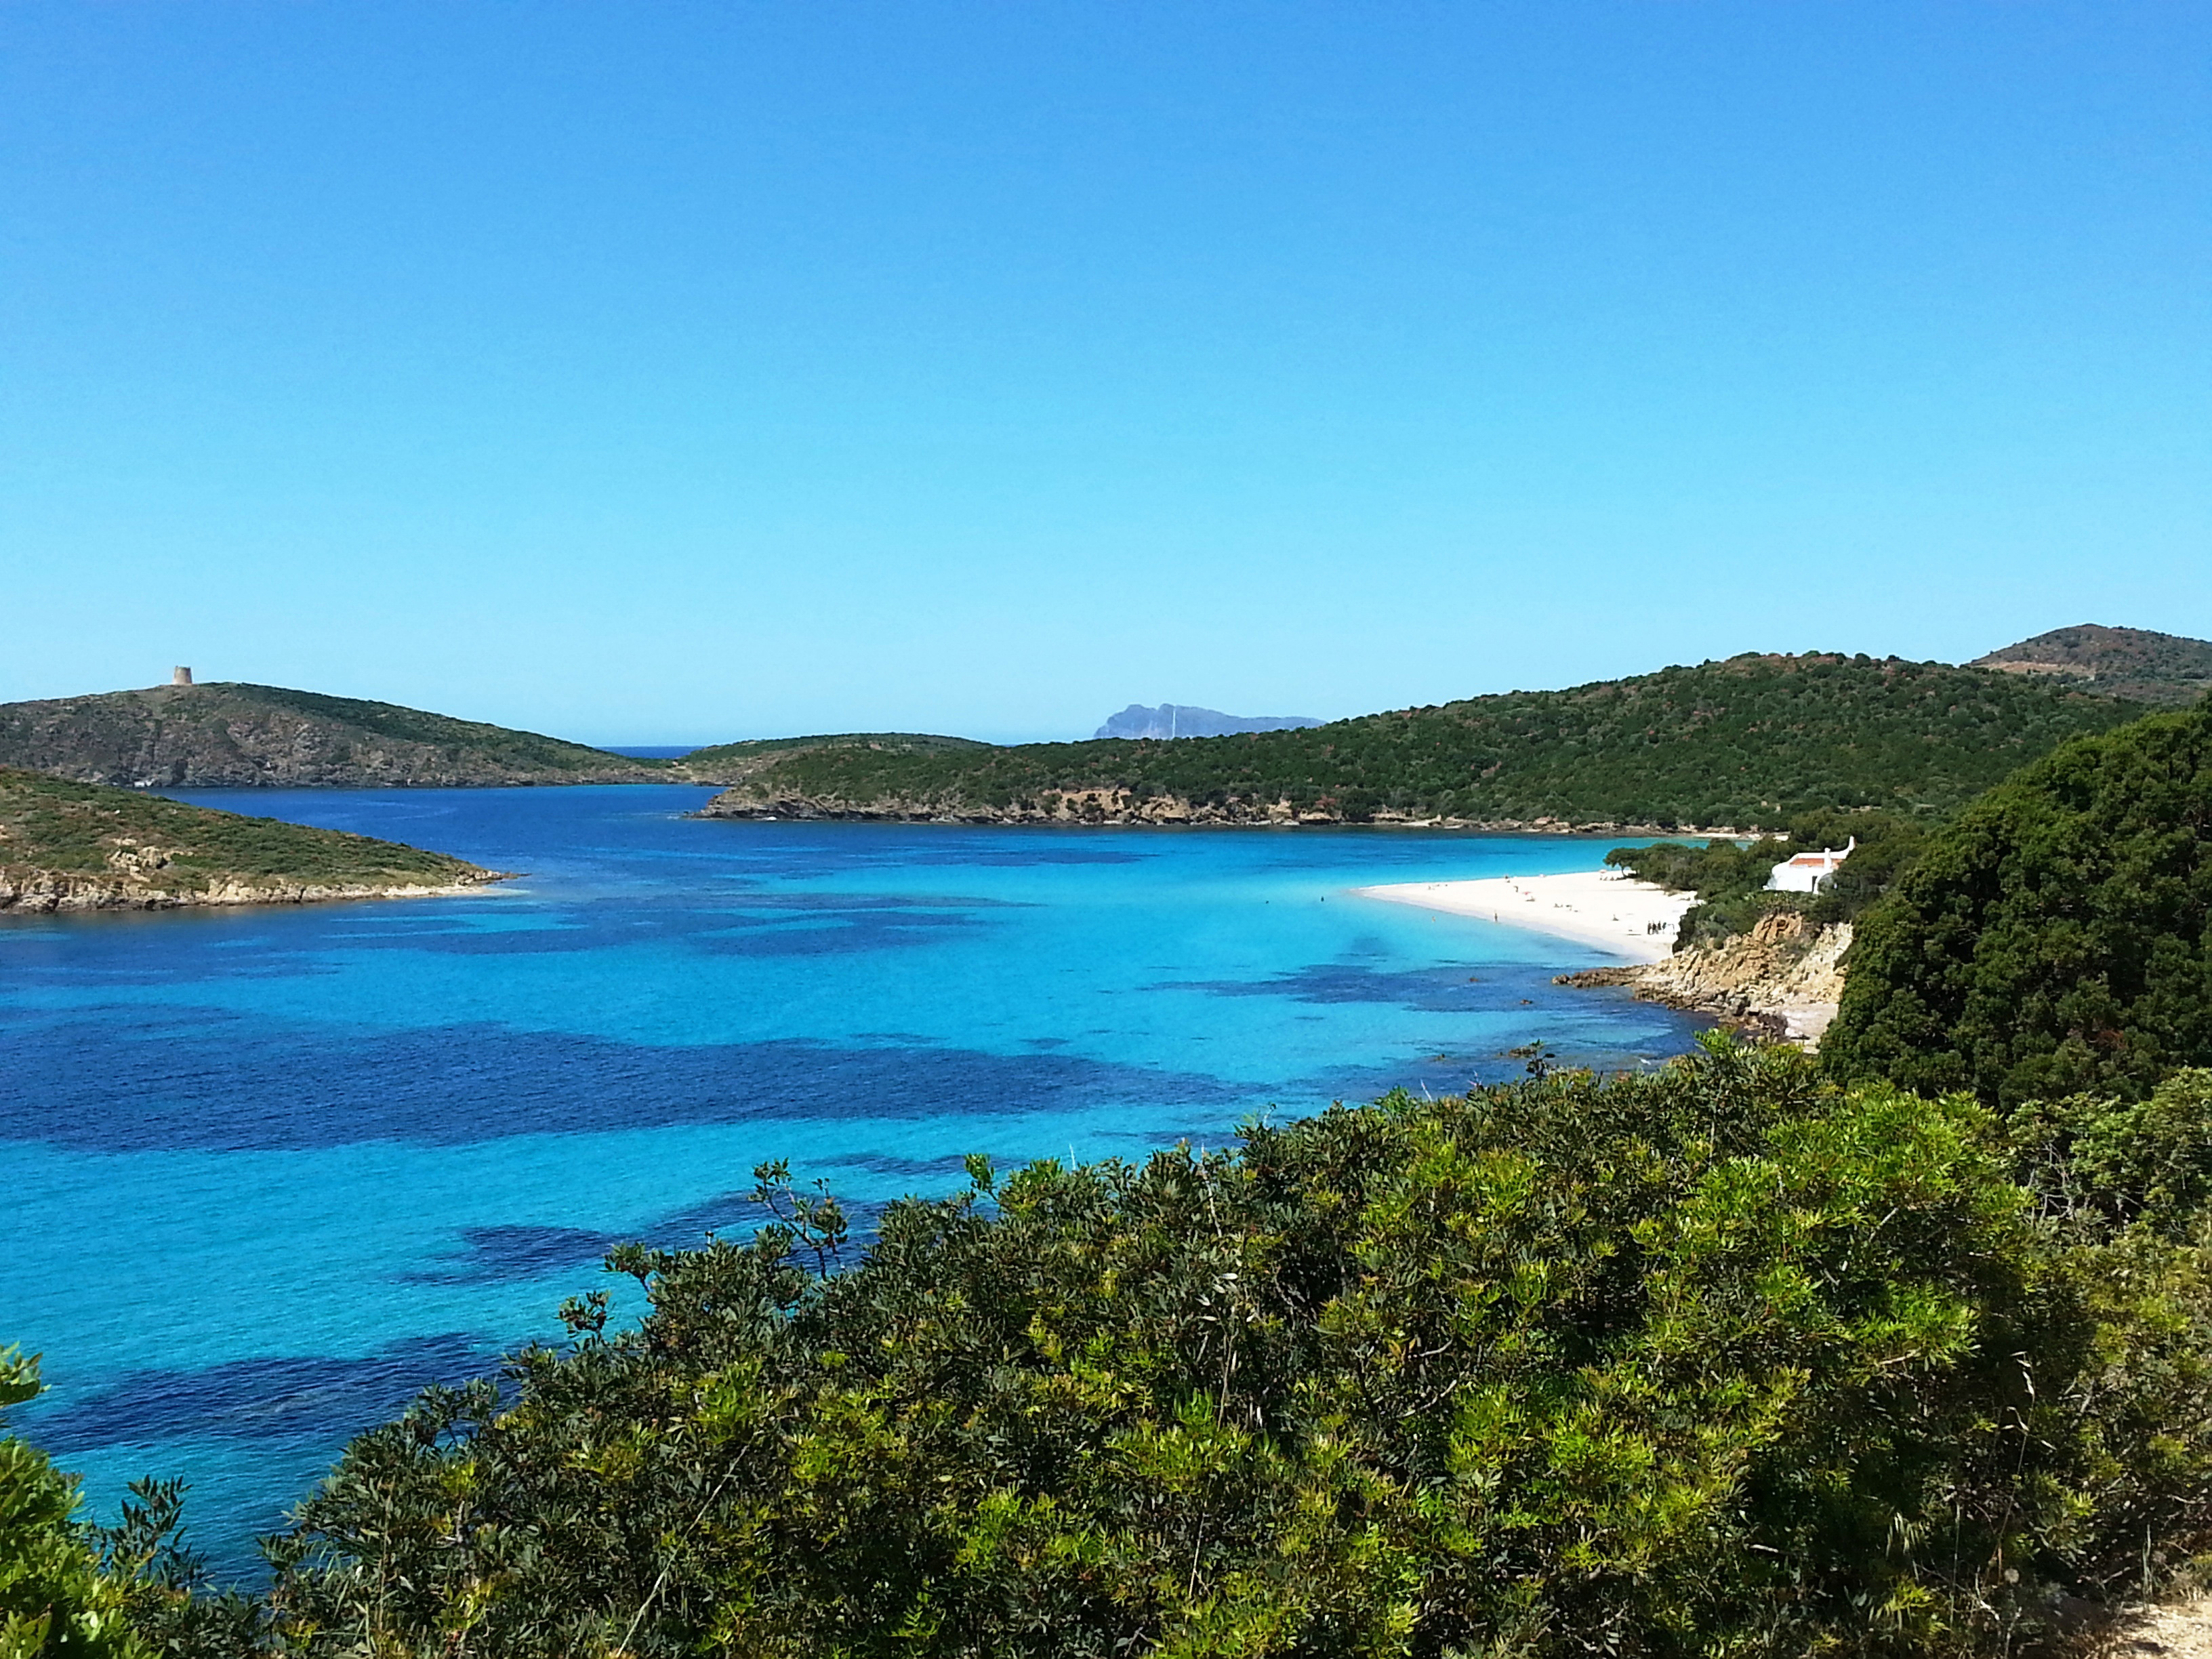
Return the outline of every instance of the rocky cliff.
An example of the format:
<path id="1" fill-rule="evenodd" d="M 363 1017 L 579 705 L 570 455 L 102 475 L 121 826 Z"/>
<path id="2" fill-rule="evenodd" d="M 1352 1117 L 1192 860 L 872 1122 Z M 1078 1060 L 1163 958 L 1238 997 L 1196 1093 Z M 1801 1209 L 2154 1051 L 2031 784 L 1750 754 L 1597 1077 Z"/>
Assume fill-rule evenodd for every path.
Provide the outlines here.
<path id="1" fill-rule="evenodd" d="M 664 781 L 682 775 L 664 763 L 641 762 L 551 738 L 386 704 L 254 684 L 182 685 L 0 705 L 0 763 L 88 782 L 155 787 L 455 786 Z"/>
<path id="2" fill-rule="evenodd" d="M 43 912 L 268 903 L 454 893 L 507 878 L 449 855 L 358 836 L 214 811 L 122 790 L 0 768 L 0 912 Z"/>
<path id="3" fill-rule="evenodd" d="M 1777 912 L 1764 918 L 1752 932 L 1712 945 L 1692 946 L 1659 963 L 1590 970 L 1559 976 L 1558 983 L 1577 986 L 1628 986 L 1639 1000 L 1718 1016 L 1725 1022 L 1814 1049 L 1835 1014 L 1845 976 L 1842 960 L 1851 942 L 1852 928 L 1848 923 L 1813 930 L 1798 912 Z"/>
<path id="4" fill-rule="evenodd" d="M 1240 799 L 1195 802 L 1180 795 L 1148 793 L 1115 787 L 1066 788 L 1001 805 L 892 793 L 861 800 L 783 787 L 771 776 L 733 786 L 709 800 L 694 816 L 745 819 L 845 820 L 988 825 L 1277 827 L 1361 824 L 1518 832 L 1654 836 L 1674 831 L 1680 827 L 1542 817 L 1530 819 L 1480 819 L 1417 814 L 1383 807 L 1353 817 L 1334 806 L 1301 807 L 1285 799 L 1261 804 Z M 1732 836 L 1736 830 L 1723 825 L 1699 833 Z"/>

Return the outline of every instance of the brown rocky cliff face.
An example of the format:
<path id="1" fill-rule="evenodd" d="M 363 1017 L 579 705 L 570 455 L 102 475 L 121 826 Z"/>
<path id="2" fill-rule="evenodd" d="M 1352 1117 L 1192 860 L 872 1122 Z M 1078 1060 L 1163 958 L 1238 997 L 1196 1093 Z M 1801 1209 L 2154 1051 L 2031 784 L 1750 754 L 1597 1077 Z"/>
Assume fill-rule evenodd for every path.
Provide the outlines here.
<path id="1" fill-rule="evenodd" d="M 1712 945 L 1694 945 L 1659 963 L 1560 975 L 1557 982 L 1577 986 L 1628 986 L 1638 999 L 1707 1014 L 1814 1049 L 1834 1016 L 1845 977 L 1842 960 L 1851 942 L 1852 928 L 1846 923 L 1812 931 L 1801 914 L 1783 910 L 1764 917 L 1752 933 Z"/>

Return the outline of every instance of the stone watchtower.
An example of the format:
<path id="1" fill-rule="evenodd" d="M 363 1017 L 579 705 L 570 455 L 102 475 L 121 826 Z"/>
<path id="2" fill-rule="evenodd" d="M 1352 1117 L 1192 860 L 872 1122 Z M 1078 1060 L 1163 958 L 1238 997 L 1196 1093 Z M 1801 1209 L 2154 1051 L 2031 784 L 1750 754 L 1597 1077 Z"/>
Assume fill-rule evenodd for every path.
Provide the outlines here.
<path id="1" fill-rule="evenodd" d="M 192 670 L 188 666 L 179 665 L 173 667 L 171 684 L 177 686 L 190 686 L 193 684 Z"/>

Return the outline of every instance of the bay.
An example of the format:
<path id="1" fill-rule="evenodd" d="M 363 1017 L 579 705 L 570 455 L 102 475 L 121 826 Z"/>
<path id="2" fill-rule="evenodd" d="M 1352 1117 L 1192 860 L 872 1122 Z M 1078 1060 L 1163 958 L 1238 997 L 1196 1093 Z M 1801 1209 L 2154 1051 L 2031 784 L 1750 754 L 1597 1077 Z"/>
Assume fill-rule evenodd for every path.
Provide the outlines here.
<path id="1" fill-rule="evenodd" d="M 560 1300 L 602 1284 L 598 1258 L 620 1238 L 677 1244 L 747 1224 L 751 1169 L 769 1158 L 828 1183 L 865 1222 L 893 1198 L 957 1189 L 963 1159 L 1139 1158 L 1179 1139 L 1220 1146 L 1250 1114 L 1299 1115 L 1401 1087 L 1443 1093 L 1519 1072 L 1514 1046 L 1541 1041 L 1565 1064 L 1650 1065 L 1686 1047 L 1696 1022 L 1618 994 L 1556 989 L 1553 975 L 1607 959 L 1564 940 L 1352 896 L 1360 884 L 1597 868 L 1608 842 L 1383 830 L 1029 830 L 695 820 L 704 788 L 632 787 L 465 791 L 181 792 L 181 799 L 410 842 L 526 875 L 495 890 L 451 899 L 0 921 L 0 1124 L 9 1172 L 0 1227 L 0 1340 L 43 1352 L 50 1394 L 15 1415 L 109 1514 L 135 1475 L 185 1477 L 193 1540 L 230 1577 L 254 1574 L 253 1537 L 276 1528 L 356 1430 L 392 1414 L 423 1383 L 477 1374 L 518 1342 L 556 1338 Z"/>

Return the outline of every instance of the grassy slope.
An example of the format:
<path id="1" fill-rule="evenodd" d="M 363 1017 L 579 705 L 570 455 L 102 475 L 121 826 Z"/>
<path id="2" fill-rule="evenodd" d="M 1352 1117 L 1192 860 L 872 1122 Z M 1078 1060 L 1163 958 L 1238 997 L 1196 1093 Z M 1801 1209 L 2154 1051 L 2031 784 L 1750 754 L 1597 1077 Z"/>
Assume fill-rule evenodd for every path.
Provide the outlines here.
<path id="1" fill-rule="evenodd" d="M 385 703 L 242 683 L 207 683 L 0 706 L 0 763 L 112 782 L 131 782 L 149 773 L 169 782 L 186 775 L 161 769 L 173 760 L 189 760 L 194 776 L 239 782 L 294 781 L 268 767 L 304 763 L 318 773 L 307 782 L 341 781 L 363 753 L 383 752 L 384 763 L 369 781 L 406 781 L 408 772 L 441 781 L 556 782 L 574 780 L 642 781 L 674 775 L 667 762 L 635 760 L 549 737 Z M 391 756 L 401 757 L 395 779 Z"/>
<path id="2" fill-rule="evenodd" d="M 1776 823 L 1806 808 L 1881 806 L 1909 811 L 1948 811 L 2069 737 L 2107 728 L 2142 712 L 2134 706 L 2031 678 L 1941 665 L 1832 656 L 1749 656 L 1553 692 L 1518 692 L 1346 720 L 1310 729 L 1179 741 L 1109 740 L 948 752 L 839 748 L 798 749 L 760 769 L 737 799 L 788 794 L 863 809 L 894 802 L 950 809 L 1012 806 L 1055 790 L 1106 787 L 1259 808 L 1280 799 L 1354 820 L 1379 810 L 1479 820 L 1753 826 Z"/>
<path id="3" fill-rule="evenodd" d="M 201 808 L 126 790 L 75 782 L 12 769 L 0 769 L 0 872 L 16 880 L 38 874 L 97 878 L 118 874 L 111 855 L 151 851 L 167 861 L 140 878 L 154 885 L 188 891 L 228 882 L 331 884 L 445 884 L 485 874 L 479 867 L 447 855 L 345 833 Z"/>
<path id="4" fill-rule="evenodd" d="M 667 770 L 669 761 L 629 758 L 562 739 L 386 703 L 244 683 L 216 683 L 204 689 L 228 693 L 237 701 L 258 703 L 343 726 L 392 740 L 473 751 L 508 768 L 585 772 L 614 766 Z"/>

